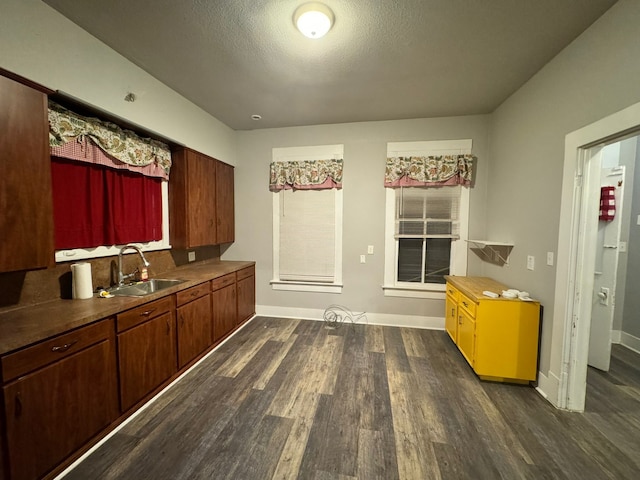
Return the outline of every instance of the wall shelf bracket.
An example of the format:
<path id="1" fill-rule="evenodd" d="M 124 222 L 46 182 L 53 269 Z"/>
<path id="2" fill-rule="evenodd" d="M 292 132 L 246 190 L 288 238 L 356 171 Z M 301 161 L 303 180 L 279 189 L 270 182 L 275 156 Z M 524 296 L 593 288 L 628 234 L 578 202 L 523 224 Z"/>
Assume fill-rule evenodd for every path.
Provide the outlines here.
<path id="1" fill-rule="evenodd" d="M 509 263 L 509 256 L 514 246 L 513 243 L 482 240 L 466 240 L 469 244 L 470 249 L 482 259 L 488 262 L 501 266 Z"/>

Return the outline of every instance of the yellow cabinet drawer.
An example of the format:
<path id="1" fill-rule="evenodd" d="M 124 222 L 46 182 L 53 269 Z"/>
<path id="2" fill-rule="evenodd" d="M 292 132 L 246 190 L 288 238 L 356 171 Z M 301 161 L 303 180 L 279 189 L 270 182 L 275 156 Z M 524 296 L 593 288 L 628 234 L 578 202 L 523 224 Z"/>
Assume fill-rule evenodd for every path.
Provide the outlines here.
<path id="1" fill-rule="evenodd" d="M 459 307 L 463 309 L 474 319 L 476 315 L 476 303 L 470 299 L 464 294 L 460 293 L 459 303 Z"/>
<path id="2" fill-rule="evenodd" d="M 446 288 L 446 294 L 450 297 L 453 302 L 457 302 L 459 298 L 459 293 L 458 289 L 449 283 L 447 283 Z"/>

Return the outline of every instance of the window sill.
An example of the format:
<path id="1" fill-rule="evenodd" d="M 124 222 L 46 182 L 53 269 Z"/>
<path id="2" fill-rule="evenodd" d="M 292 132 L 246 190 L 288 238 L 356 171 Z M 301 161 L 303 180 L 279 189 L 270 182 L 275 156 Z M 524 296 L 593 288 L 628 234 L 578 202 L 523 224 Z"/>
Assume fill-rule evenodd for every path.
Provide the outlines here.
<path id="1" fill-rule="evenodd" d="M 387 297 L 420 298 L 427 299 L 445 299 L 446 291 L 446 285 L 436 286 L 431 286 L 427 288 L 416 288 L 400 286 L 389 286 L 383 285 L 384 296 Z"/>
<path id="2" fill-rule="evenodd" d="M 307 282 L 296 282 L 288 281 L 272 280 L 270 283 L 273 290 L 294 291 L 325 293 L 342 293 L 343 284 L 323 284 Z"/>

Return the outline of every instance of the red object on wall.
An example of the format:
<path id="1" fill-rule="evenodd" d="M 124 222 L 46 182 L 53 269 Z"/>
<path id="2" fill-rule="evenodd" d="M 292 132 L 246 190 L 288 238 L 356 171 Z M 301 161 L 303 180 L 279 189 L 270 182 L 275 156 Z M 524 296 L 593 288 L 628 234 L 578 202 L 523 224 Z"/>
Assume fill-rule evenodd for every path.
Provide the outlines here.
<path id="1" fill-rule="evenodd" d="M 599 216 L 599 220 L 604 221 L 612 221 L 615 216 L 615 187 L 611 186 L 601 187 L 600 207 Z"/>
<path id="2" fill-rule="evenodd" d="M 161 179 L 136 174 L 125 170 L 117 170 L 98 165 L 52 157 L 52 172 L 55 242 L 55 249 L 90 248 L 98 246 L 120 245 L 133 242 L 140 243 L 162 239 L 162 206 Z"/>

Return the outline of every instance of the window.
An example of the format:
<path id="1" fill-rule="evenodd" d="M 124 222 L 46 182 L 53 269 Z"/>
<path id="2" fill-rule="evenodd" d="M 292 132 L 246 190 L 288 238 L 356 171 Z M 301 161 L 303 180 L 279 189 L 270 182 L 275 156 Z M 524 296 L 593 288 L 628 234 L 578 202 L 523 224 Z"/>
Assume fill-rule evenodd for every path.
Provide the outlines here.
<path id="1" fill-rule="evenodd" d="M 445 275 L 465 275 L 467 259 L 467 235 L 469 200 L 468 187 L 456 186 L 406 186 L 386 189 L 385 252 L 385 296 L 440 298 L 445 290 Z M 460 155 L 471 153 L 471 139 L 458 141 L 388 143 L 388 157 Z"/>
<path id="2" fill-rule="evenodd" d="M 168 199 L 167 183 L 171 159 L 169 147 L 161 141 L 140 137 L 135 133 L 96 118 L 79 115 L 50 100 L 48 111 L 54 209 L 56 256 L 57 262 L 114 255 L 118 253 L 117 244 L 140 243 L 145 251 L 169 248 Z"/>
<path id="3" fill-rule="evenodd" d="M 271 282 L 272 288 L 276 290 L 284 290 L 340 293 L 342 289 L 342 192 L 340 180 L 337 188 L 316 189 L 309 185 L 298 185 L 293 188 L 285 188 L 273 192 L 273 278 Z M 298 162 L 323 160 L 340 160 L 340 177 L 343 145 L 326 145 L 328 146 L 280 148 L 273 149 L 273 162 Z M 324 183 L 336 186 L 332 180 Z"/>

